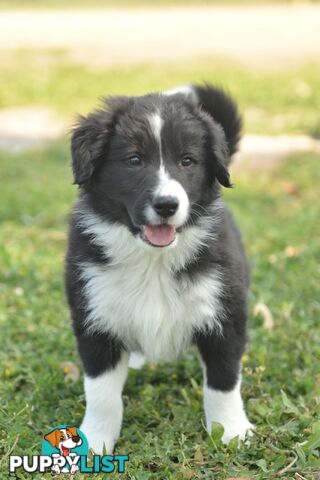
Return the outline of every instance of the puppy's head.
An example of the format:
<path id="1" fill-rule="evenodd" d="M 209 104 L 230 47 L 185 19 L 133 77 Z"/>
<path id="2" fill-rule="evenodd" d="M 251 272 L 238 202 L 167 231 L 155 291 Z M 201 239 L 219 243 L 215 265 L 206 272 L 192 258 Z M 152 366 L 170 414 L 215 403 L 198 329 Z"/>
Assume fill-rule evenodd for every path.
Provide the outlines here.
<path id="1" fill-rule="evenodd" d="M 152 247 L 165 247 L 175 244 L 182 230 L 206 213 L 208 207 L 219 194 L 220 186 L 231 187 L 227 168 L 230 146 L 228 125 L 223 125 L 219 115 L 224 109 L 238 118 L 235 107 L 231 100 L 219 90 L 207 88 L 206 93 L 210 99 L 219 94 L 220 104 L 216 111 L 219 118 L 215 119 L 211 105 L 206 106 L 202 101 L 204 89 L 191 86 L 188 91 L 149 95 L 141 97 L 117 97 L 107 100 L 104 108 L 80 119 L 79 125 L 74 130 L 72 140 L 73 169 L 75 182 L 81 186 L 91 207 L 103 218 L 126 225 L 137 239 Z M 235 119 L 226 117 L 228 123 Z"/>
<path id="2" fill-rule="evenodd" d="M 78 435 L 75 427 L 68 427 L 61 429 L 56 429 L 49 433 L 44 436 L 44 437 L 52 446 L 63 450 L 63 448 L 68 450 L 78 445 L 81 445 L 82 441 Z"/>

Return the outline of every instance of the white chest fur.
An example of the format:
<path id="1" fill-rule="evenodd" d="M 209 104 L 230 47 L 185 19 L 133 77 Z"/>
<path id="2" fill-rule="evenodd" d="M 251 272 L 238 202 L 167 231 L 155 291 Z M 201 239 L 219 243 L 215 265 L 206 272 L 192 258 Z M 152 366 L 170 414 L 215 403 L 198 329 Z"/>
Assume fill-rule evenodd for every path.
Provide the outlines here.
<path id="1" fill-rule="evenodd" d="M 104 266 L 91 263 L 81 264 L 82 275 L 86 282 L 85 292 L 88 304 L 87 327 L 96 331 L 110 331 L 121 339 L 130 350 L 141 349 L 149 361 L 168 360 L 178 355 L 188 345 L 195 330 L 220 327 L 221 305 L 219 301 L 222 285 L 217 270 L 203 275 L 197 274 L 192 280 L 183 278 L 177 279 L 172 268 L 182 266 L 194 252 L 194 246 L 201 244 L 199 231 L 190 232 L 186 235 L 180 235 L 177 244 L 170 249 L 157 249 L 146 247 L 128 231 L 126 227 L 93 221 L 92 215 L 90 225 L 86 216 L 87 231 L 95 234 L 95 242 L 106 249 L 106 253 L 112 258 L 111 263 Z"/>

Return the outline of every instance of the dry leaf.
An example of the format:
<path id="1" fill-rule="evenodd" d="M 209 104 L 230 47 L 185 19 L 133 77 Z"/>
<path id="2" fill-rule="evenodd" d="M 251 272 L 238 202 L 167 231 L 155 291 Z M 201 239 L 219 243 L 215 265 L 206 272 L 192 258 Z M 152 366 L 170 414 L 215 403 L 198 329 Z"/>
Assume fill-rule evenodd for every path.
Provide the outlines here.
<path id="1" fill-rule="evenodd" d="M 267 330 L 271 330 L 274 328 L 274 324 L 272 315 L 270 310 L 264 303 L 260 302 L 255 305 L 254 310 L 254 315 L 257 316 L 257 315 L 261 315 L 263 319 L 263 325 Z"/>
<path id="2" fill-rule="evenodd" d="M 249 476 L 245 477 L 229 477 L 225 480 L 250 480 L 251 477 L 247 477 Z"/>
<path id="3" fill-rule="evenodd" d="M 203 461 L 203 455 L 200 449 L 201 448 L 198 448 L 195 453 L 194 456 L 194 460 L 197 462 L 202 463 Z"/>
<path id="4" fill-rule="evenodd" d="M 181 470 L 182 475 L 184 479 L 188 480 L 192 479 L 195 475 L 195 472 L 189 468 L 183 467 Z"/>
<path id="5" fill-rule="evenodd" d="M 61 362 L 59 366 L 63 369 L 65 376 L 65 381 L 77 381 L 80 377 L 80 373 L 79 369 L 74 363 L 69 361 L 64 361 L 66 362 Z"/>
<path id="6" fill-rule="evenodd" d="M 293 182 L 289 181 L 285 181 L 283 182 L 282 183 L 282 187 L 284 192 L 289 195 L 296 195 L 299 193 L 299 189 L 298 185 Z"/>
<path id="7" fill-rule="evenodd" d="M 294 257 L 298 256 L 301 251 L 301 248 L 292 246 L 287 246 L 285 250 L 285 255 L 288 257 Z"/>

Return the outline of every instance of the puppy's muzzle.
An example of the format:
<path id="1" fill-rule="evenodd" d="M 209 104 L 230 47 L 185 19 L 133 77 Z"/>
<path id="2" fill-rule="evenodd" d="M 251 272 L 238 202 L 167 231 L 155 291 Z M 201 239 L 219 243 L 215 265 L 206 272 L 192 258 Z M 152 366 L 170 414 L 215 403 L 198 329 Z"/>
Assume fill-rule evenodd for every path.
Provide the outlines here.
<path id="1" fill-rule="evenodd" d="M 154 200 L 152 204 L 152 206 L 156 213 L 161 217 L 165 219 L 169 218 L 175 214 L 179 206 L 179 202 L 177 198 L 173 196 L 157 196 Z"/>

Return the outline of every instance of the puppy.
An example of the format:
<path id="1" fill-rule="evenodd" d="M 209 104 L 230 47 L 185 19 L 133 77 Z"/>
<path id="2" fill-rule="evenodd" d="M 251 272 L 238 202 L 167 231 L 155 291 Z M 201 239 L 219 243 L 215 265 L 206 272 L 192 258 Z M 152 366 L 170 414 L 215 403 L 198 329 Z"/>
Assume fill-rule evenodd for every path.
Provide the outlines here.
<path id="1" fill-rule="evenodd" d="M 204 373 L 204 406 L 207 430 L 210 434 L 212 422 L 220 422 L 224 428 L 223 442 L 227 442 L 237 435 L 242 439 L 251 427 L 244 410 L 240 392 L 240 360 L 246 344 L 247 295 L 249 283 L 249 270 L 239 231 L 221 197 L 221 186 L 231 188 L 228 166 L 239 140 L 241 121 L 235 104 L 231 98 L 221 90 L 210 86 L 189 86 L 163 93 L 156 93 L 138 97 L 113 97 L 106 100 L 101 109 L 81 118 L 72 135 L 72 164 L 75 183 L 79 185 L 79 198 L 71 218 L 68 253 L 66 259 L 66 289 L 79 350 L 85 373 L 86 412 L 81 427 L 94 451 L 100 453 L 105 445 L 108 452 L 112 451 L 120 433 L 123 410 L 121 395 L 126 378 L 130 353 L 139 351 L 151 362 L 175 359 L 193 342 L 198 348 Z"/>

